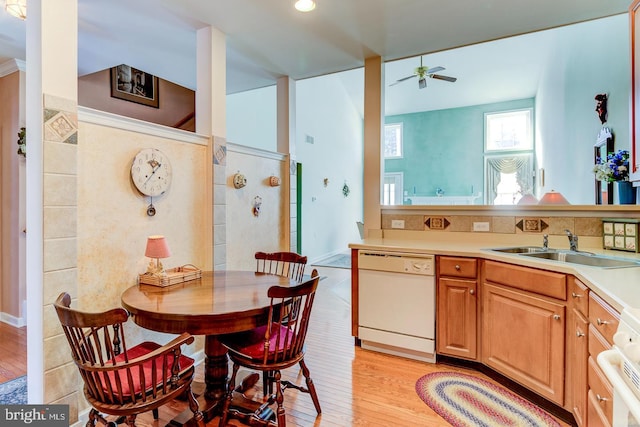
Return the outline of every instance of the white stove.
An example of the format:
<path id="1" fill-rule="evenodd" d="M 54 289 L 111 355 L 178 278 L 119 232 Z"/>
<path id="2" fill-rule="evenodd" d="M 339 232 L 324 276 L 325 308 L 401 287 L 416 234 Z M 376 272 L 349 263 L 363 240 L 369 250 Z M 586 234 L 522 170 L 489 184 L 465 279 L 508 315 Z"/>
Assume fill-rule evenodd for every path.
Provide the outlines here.
<path id="1" fill-rule="evenodd" d="M 627 308 L 623 310 L 617 330 L 613 337 L 614 343 L 612 349 L 600 353 L 597 358 L 598 363 L 612 385 L 614 391 L 613 398 L 613 426 L 640 426 L 640 309 Z"/>

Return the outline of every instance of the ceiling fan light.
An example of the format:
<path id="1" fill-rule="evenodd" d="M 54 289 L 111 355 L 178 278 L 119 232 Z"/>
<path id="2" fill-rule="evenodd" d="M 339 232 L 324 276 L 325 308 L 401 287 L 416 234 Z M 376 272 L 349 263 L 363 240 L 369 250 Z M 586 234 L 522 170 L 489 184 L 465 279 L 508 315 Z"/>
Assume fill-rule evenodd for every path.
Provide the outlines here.
<path id="1" fill-rule="evenodd" d="M 295 8 L 299 11 L 304 12 L 308 12 L 314 10 L 316 6 L 315 1 L 311 0 L 297 0 L 295 4 Z"/>
<path id="2" fill-rule="evenodd" d="M 11 15 L 20 19 L 25 20 L 26 16 L 27 9 L 26 0 L 5 0 L 5 10 Z"/>
<path id="3" fill-rule="evenodd" d="M 419 84 L 419 88 L 421 89 L 426 88 L 427 84 L 426 82 L 426 78 L 422 77 L 421 77 L 418 82 Z"/>

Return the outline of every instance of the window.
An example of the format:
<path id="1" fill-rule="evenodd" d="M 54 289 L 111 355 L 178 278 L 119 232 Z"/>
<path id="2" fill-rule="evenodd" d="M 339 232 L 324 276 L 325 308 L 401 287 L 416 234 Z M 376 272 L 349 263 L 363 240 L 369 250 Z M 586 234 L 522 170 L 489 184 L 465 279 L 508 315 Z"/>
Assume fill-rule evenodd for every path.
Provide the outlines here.
<path id="1" fill-rule="evenodd" d="M 384 154 L 384 158 L 388 159 L 391 158 L 402 158 L 403 154 L 402 147 L 403 149 L 402 136 L 402 123 L 397 123 L 393 124 L 386 124 L 384 130 L 385 128 Z"/>
<path id="2" fill-rule="evenodd" d="M 485 113 L 485 163 L 486 203 L 496 205 L 515 205 L 526 194 L 534 194 L 534 172 L 532 119 L 533 109 L 523 109 L 490 113 Z"/>
<path id="3" fill-rule="evenodd" d="M 524 195 L 529 193 L 533 194 L 534 181 L 533 162 L 533 155 L 530 153 L 525 154 L 498 156 L 489 156 L 485 157 L 485 169 L 487 200 L 487 204 L 496 205 L 516 205 Z"/>
<path id="4" fill-rule="evenodd" d="M 503 112 L 491 113 L 485 113 L 485 151 L 514 150 L 533 150 L 532 123 L 532 109 L 523 109 Z"/>
<path id="5" fill-rule="evenodd" d="M 399 205 L 403 204 L 402 192 L 403 186 L 403 173 L 399 172 L 392 173 L 384 173 L 383 192 L 383 198 L 382 205 Z"/>

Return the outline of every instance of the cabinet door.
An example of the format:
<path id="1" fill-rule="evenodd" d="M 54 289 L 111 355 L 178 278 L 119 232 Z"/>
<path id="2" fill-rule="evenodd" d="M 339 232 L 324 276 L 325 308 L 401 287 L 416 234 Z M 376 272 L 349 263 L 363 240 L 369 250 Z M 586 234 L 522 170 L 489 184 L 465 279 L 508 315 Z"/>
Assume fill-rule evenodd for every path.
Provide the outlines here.
<path id="1" fill-rule="evenodd" d="M 561 406 L 564 405 L 564 370 L 565 348 L 565 305 L 488 283 L 484 283 L 482 293 L 482 357 L 485 364 L 491 367 Z"/>
<path id="2" fill-rule="evenodd" d="M 571 409 L 577 424 L 580 427 L 588 425 L 587 420 L 588 366 L 589 349 L 588 346 L 588 331 L 589 323 L 588 319 L 577 310 L 573 309 L 573 327 L 569 336 L 571 340 L 570 351 L 571 362 L 569 365 L 571 386 L 571 396 L 572 402 Z"/>
<path id="3" fill-rule="evenodd" d="M 447 278 L 440 278 L 438 282 L 438 308 L 437 333 L 436 340 L 438 353 L 471 359 L 475 359 L 477 355 L 477 335 L 476 330 L 477 298 L 476 281 Z"/>

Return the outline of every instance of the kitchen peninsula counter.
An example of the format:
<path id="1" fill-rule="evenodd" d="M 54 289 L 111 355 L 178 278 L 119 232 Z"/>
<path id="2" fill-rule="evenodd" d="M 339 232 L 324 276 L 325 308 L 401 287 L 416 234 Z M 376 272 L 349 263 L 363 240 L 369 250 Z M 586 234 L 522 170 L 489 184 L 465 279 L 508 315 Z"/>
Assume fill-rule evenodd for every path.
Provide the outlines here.
<path id="1" fill-rule="evenodd" d="M 512 235 L 504 237 L 462 233 L 458 234 L 446 233 L 439 233 L 432 239 L 375 238 L 365 239 L 358 243 L 349 243 L 349 248 L 357 250 L 370 250 L 468 257 L 491 260 L 574 275 L 614 308 L 620 312 L 626 307 L 640 308 L 640 265 L 636 267 L 610 268 L 594 267 L 541 259 L 514 254 L 495 252 L 489 248 L 521 246 L 541 246 L 541 236 L 518 236 L 516 240 Z M 640 261 L 640 254 L 621 251 L 610 250 L 584 245 L 578 249 L 595 254 Z M 566 250 L 569 243 L 554 245 L 552 240 L 549 245 L 550 249 Z M 560 241 L 559 236 L 553 236 L 555 240 Z"/>

